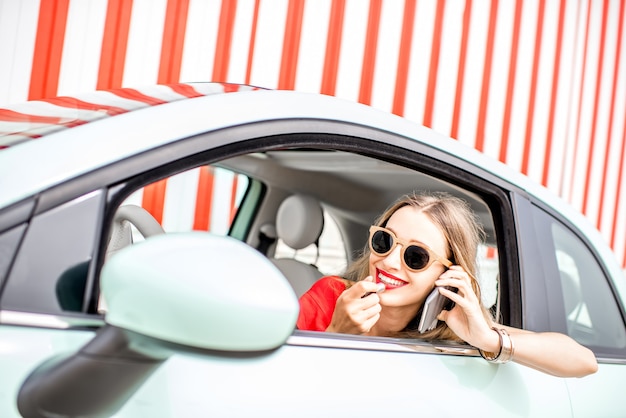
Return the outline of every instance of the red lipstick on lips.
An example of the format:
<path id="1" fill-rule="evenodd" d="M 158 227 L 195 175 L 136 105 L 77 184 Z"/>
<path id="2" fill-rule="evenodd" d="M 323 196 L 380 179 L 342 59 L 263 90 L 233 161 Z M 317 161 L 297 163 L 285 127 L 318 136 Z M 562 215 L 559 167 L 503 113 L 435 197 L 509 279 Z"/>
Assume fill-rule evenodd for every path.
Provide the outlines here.
<path id="1" fill-rule="evenodd" d="M 408 282 L 390 274 L 378 269 L 376 269 L 376 283 L 381 283 L 385 285 L 385 290 L 389 290 L 401 287 L 405 285 L 410 284 Z M 380 278 L 381 275 L 393 281 L 401 282 L 402 284 L 395 285 L 387 282 L 382 282 Z"/>

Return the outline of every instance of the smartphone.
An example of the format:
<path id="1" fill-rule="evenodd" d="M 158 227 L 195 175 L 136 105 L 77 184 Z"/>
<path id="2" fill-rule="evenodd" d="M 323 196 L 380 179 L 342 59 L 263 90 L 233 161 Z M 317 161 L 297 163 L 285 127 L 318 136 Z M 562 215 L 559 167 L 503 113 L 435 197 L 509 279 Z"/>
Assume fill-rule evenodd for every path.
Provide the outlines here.
<path id="1" fill-rule="evenodd" d="M 453 308 L 454 304 L 451 300 L 439 293 L 438 287 L 435 287 L 427 297 L 424 303 L 418 327 L 418 332 L 423 333 L 431 330 L 435 328 L 438 322 L 437 317 L 441 312 L 443 310 L 449 310 Z M 446 286 L 446 289 L 457 292 L 459 290 L 450 286 Z"/>

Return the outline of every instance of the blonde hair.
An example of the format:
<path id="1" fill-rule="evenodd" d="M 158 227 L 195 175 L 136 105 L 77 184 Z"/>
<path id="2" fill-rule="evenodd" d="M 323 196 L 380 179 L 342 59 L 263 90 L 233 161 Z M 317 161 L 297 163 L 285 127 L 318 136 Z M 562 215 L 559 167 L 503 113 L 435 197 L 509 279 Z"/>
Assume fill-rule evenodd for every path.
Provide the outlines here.
<path id="1" fill-rule="evenodd" d="M 414 192 L 403 196 L 397 200 L 375 221 L 375 225 L 384 227 L 393 214 L 399 209 L 406 206 L 410 206 L 417 209 L 429 217 L 442 233 L 448 246 L 446 255 L 453 264 L 461 266 L 468 274 L 471 280 L 473 290 L 481 301 L 480 288 L 477 278 L 477 266 L 476 257 L 479 244 L 484 240 L 484 231 L 476 216 L 466 201 L 443 192 L 436 193 L 420 194 Z M 398 336 L 414 338 L 451 340 L 460 341 L 460 338 L 449 329 L 445 322 L 440 322 L 436 328 L 431 331 L 421 334 L 416 331 L 418 314 Z M 345 278 L 353 282 L 363 280 L 369 273 L 369 263 L 370 251 L 367 243 L 359 256 L 345 272 Z M 490 318 L 490 313 L 485 307 L 481 305 L 485 318 Z"/>

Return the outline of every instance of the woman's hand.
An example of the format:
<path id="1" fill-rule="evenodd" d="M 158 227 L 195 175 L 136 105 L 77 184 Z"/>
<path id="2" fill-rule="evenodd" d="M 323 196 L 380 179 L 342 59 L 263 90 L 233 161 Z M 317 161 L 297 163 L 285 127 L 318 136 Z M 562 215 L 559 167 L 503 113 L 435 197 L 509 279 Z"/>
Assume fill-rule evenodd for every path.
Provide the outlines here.
<path id="1" fill-rule="evenodd" d="M 381 307 L 379 303 L 380 299 L 376 292 L 380 290 L 378 286 L 374 281 L 373 277 L 369 276 L 367 278 L 356 283 L 342 293 L 337 300 L 335 309 L 329 327 L 325 330 L 328 332 L 333 332 L 355 334 L 364 334 L 370 331 L 373 326 L 380 318 Z"/>
<path id="2" fill-rule="evenodd" d="M 459 337 L 468 343 L 489 352 L 499 352 L 499 335 L 491 329 L 492 326 L 484 316 L 479 300 L 472 287 L 470 277 L 461 266 L 454 265 L 443 273 L 435 283 L 439 288 L 440 293 L 456 303 L 454 308 L 449 311 L 442 311 L 438 319 L 446 322 L 449 328 Z M 444 287 L 449 286 L 458 289 L 456 293 Z"/>

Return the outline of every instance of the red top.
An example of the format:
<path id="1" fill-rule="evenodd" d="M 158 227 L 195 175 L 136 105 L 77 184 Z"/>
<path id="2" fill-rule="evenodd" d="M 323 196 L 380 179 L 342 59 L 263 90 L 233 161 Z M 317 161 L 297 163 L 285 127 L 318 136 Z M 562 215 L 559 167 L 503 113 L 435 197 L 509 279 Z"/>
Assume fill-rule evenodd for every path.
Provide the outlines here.
<path id="1" fill-rule="evenodd" d="M 299 330 L 318 331 L 325 331 L 330 324 L 337 300 L 339 296 L 346 288 L 345 282 L 338 276 L 326 276 L 317 281 L 307 292 L 300 297 L 300 311 L 296 326 Z"/>

